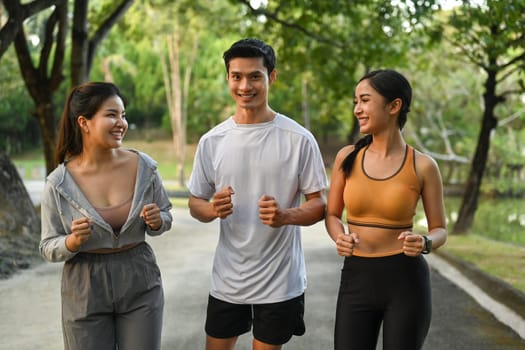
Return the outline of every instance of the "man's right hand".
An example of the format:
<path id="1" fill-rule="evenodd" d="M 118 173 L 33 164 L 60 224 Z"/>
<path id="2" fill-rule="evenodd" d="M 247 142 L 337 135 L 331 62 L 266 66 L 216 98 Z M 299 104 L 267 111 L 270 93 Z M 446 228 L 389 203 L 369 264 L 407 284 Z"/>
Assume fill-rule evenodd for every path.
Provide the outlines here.
<path id="1" fill-rule="evenodd" d="M 213 208 L 216 213 L 217 217 L 223 219 L 232 214 L 233 212 L 233 204 L 231 198 L 235 191 L 229 186 L 215 193 L 213 197 L 212 204 Z"/>

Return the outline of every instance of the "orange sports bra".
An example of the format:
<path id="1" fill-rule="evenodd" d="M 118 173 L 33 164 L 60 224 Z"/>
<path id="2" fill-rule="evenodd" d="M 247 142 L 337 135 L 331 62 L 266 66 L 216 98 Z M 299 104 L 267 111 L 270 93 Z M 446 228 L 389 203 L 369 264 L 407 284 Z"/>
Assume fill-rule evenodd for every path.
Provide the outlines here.
<path id="1" fill-rule="evenodd" d="M 364 168 L 364 159 L 368 146 L 360 150 L 356 156 L 353 169 L 350 175 L 346 180 L 344 191 L 344 203 L 346 208 L 347 222 L 352 225 L 394 229 L 412 229 L 417 203 L 421 192 L 421 187 L 415 169 L 415 150 L 407 145 L 403 161 L 399 169 L 392 176 L 382 179 L 373 178 L 367 175 Z"/>
<path id="2" fill-rule="evenodd" d="M 129 199 L 120 204 L 108 207 L 100 208 L 95 208 L 96 210 L 107 223 L 113 228 L 114 232 L 119 233 L 121 228 L 127 220 L 131 207 L 133 196 L 133 194 Z"/>

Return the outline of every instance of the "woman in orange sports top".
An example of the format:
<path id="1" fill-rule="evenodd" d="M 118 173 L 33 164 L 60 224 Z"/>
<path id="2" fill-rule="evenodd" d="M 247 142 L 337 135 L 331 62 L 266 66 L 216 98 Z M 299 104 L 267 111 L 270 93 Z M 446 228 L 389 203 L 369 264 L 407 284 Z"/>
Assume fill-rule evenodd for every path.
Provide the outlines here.
<path id="1" fill-rule="evenodd" d="M 423 255 L 444 244 L 446 240 L 446 225 L 441 176 L 437 165 L 431 157 L 415 150 L 405 143 L 402 132 L 410 107 L 412 92 L 411 86 L 404 76 L 394 70 L 378 70 L 366 74 L 359 82 L 355 90 L 354 114 L 359 123 L 361 133 L 366 135 L 355 144 L 343 147 L 336 156 L 331 179 L 325 224 L 329 234 L 336 244 L 337 254 L 345 257 L 337 303 L 335 333 L 335 350 L 348 349 L 375 350 L 381 324 L 383 327 L 383 349 L 421 349 L 430 326 L 431 312 L 431 300 L 429 270 Z M 412 232 L 413 220 L 419 198 L 422 199 L 428 225 L 428 232 L 425 236 Z M 345 208 L 348 231 L 341 221 Z"/>

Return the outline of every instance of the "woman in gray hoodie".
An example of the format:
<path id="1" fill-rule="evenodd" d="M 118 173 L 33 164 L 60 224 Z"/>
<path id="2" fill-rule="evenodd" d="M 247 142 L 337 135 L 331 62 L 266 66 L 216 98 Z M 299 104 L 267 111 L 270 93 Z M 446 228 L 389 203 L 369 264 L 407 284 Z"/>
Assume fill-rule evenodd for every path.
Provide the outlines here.
<path id="1" fill-rule="evenodd" d="M 110 83 L 86 83 L 73 89 L 68 97 L 61 120 L 56 153 L 57 168 L 48 176 L 41 204 L 42 229 L 40 251 L 45 259 L 52 262 L 65 261 L 62 278 L 62 318 L 65 349 L 77 350 L 82 349 L 160 349 L 160 342 L 164 301 L 160 272 L 152 249 L 145 241 L 145 235 L 159 235 L 172 227 L 171 205 L 158 171 L 156 162 L 144 153 L 121 147 L 128 125 L 125 115 L 125 101 L 117 87 Z"/>

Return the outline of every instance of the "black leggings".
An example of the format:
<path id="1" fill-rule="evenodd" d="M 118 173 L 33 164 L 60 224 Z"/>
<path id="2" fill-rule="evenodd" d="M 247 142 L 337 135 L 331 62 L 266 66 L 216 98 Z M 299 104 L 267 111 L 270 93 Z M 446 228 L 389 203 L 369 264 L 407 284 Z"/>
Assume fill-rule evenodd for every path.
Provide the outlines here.
<path id="1" fill-rule="evenodd" d="M 428 264 L 422 256 L 411 257 L 401 254 L 392 256 L 373 258 L 353 256 L 345 259 L 341 276 L 341 280 L 337 304 L 335 330 L 335 350 L 346 350 L 350 349 L 367 350 L 375 350 L 381 325 L 383 322 L 383 350 L 416 350 L 421 349 L 429 329 L 431 317 L 431 296 Z"/>

